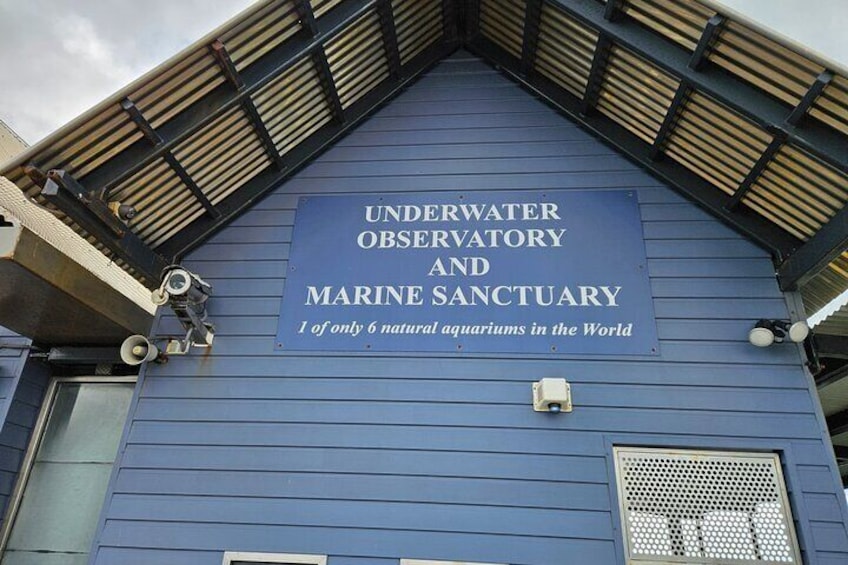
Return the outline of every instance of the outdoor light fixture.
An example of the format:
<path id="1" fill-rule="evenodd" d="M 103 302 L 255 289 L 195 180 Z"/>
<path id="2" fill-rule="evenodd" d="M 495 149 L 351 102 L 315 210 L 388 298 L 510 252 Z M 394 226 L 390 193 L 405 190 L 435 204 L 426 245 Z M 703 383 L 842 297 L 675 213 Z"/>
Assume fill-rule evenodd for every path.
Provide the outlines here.
<path id="1" fill-rule="evenodd" d="M 565 379 L 559 378 L 544 378 L 532 384 L 534 410 L 538 412 L 548 412 L 553 413 L 568 412 L 572 412 L 572 406 L 570 386 Z"/>
<path id="2" fill-rule="evenodd" d="M 775 320 L 759 319 L 749 333 L 749 342 L 758 347 L 767 347 L 774 343 L 782 343 L 788 337 L 791 342 L 800 343 L 804 341 L 808 336 L 810 332 L 809 326 L 803 321 L 792 323 L 786 320 Z"/>
<path id="3" fill-rule="evenodd" d="M 137 215 L 137 211 L 136 208 L 130 205 L 124 204 L 118 201 L 108 202 L 108 208 L 115 216 L 124 221 L 129 221 Z"/>

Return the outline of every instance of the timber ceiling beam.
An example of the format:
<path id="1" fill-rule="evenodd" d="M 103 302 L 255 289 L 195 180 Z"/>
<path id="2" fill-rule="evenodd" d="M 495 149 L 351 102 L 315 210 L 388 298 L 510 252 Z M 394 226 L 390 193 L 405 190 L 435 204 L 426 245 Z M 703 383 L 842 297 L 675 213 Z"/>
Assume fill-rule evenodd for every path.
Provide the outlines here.
<path id="1" fill-rule="evenodd" d="M 236 90 L 227 82 L 215 88 L 156 130 L 162 139 L 162 143 L 152 148 L 148 140 L 140 140 L 81 179 L 89 189 L 107 193 L 154 162 L 229 111 L 241 105 L 255 93 L 307 58 L 316 56 L 326 43 L 348 28 L 356 20 L 375 9 L 378 0 L 346 1 L 320 19 L 314 32 L 304 28 L 288 41 L 270 50 L 240 74 L 244 84 L 243 88 Z"/>
<path id="2" fill-rule="evenodd" d="M 814 103 L 833 79 L 833 74 L 828 71 L 823 71 L 814 81 L 804 96 L 793 110 L 786 121 L 793 125 L 797 125 L 807 114 Z"/>
<path id="3" fill-rule="evenodd" d="M 241 104 L 243 110 L 268 155 L 280 169 L 284 166 L 281 155 L 269 133 L 252 99 L 246 97 Z M 230 54 L 226 47 L 220 40 L 216 40 L 210 46 L 211 51 L 222 71 L 232 86 L 238 91 L 245 87 L 244 82 L 238 70 L 233 62 Z"/>
<path id="4" fill-rule="evenodd" d="M 336 84 L 331 71 L 324 44 L 313 50 L 312 57 L 318 71 L 325 94 L 335 120 L 340 123 L 344 123 L 347 119 Z M 299 11 L 306 28 L 314 39 L 320 37 L 321 31 L 309 0 L 302 0 L 298 5 Z"/>
<path id="5" fill-rule="evenodd" d="M 817 354 L 820 357 L 826 357 L 840 359 L 848 359 L 848 337 L 844 336 L 821 334 L 815 334 L 814 341 Z"/>
<path id="6" fill-rule="evenodd" d="M 826 418 L 829 431 L 832 438 L 842 434 L 848 432 L 848 409 L 830 416 Z"/>
<path id="7" fill-rule="evenodd" d="M 815 376 L 815 382 L 818 389 L 821 389 L 840 381 L 848 376 L 848 362 L 843 362 L 837 359 L 828 360 L 821 362 L 824 369 L 821 373 Z"/>
<path id="8" fill-rule="evenodd" d="M 665 143 L 668 137 L 671 132 L 679 114 L 685 103 L 688 99 L 692 91 L 691 86 L 685 81 L 681 81 L 677 89 L 654 141 L 651 147 L 651 159 L 656 160 L 661 158 L 663 153 Z"/>
<path id="9" fill-rule="evenodd" d="M 500 68 L 509 76 L 600 137 L 613 145 L 626 156 L 658 178 L 670 184 L 718 217 L 731 224 L 738 230 L 780 258 L 801 244 L 799 240 L 764 218 L 747 209 L 732 210 L 727 207 L 730 197 L 718 190 L 711 184 L 682 166 L 670 160 L 655 160 L 652 156 L 651 146 L 608 118 L 598 113 L 587 114 L 583 113 L 583 102 L 547 79 L 534 75 L 532 80 L 523 80 L 517 63 L 499 62 Z M 499 48 L 483 38 L 478 38 L 466 47 L 489 62 L 504 60 L 497 52 Z"/>
<path id="10" fill-rule="evenodd" d="M 58 207 L 83 229 L 105 246 L 118 259 L 124 262 L 143 276 L 145 285 L 151 289 L 158 286 L 162 272 L 169 264 L 164 257 L 150 248 L 120 220 L 110 210 L 108 204 L 81 184 L 64 170 L 51 170 L 45 175 L 36 170 L 31 170 L 27 173 L 43 187 L 41 193 L 44 198 Z"/>
<path id="11" fill-rule="evenodd" d="M 710 96 L 752 120 L 766 130 L 783 132 L 788 142 L 805 150 L 842 171 L 848 170 L 848 154 L 845 150 L 843 136 L 822 125 L 811 123 L 802 123 L 797 126 L 787 122 L 793 110 L 764 92 L 723 70 L 696 61 L 697 70 L 690 66 L 694 59 L 687 50 L 655 34 L 631 19 L 624 17 L 606 18 L 604 6 L 593 0 L 546 0 L 552 5 L 576 20 L 594 29 L 617 45 L 625 48 L 645 58 L 666 72 L 691 84 L 693 88 Z M 708 36 L 703 42 L 705 52 L 713 38 Z M 723 23 L 719 20 L 713 20 L 713 28 L 718 29 Z"/>
<path id="12" fill-rule="evenodd" d="M 533 67 L 537 48 L 540 31 L 540 24 L 543 0 L 528 0 L 525 11 L 524 36 L 523 35 L 522 49 L 521 68 L 523 76 L 528 76 Z"/>
<path id="13" fill-rule="evenodd" d="M 393 79 L 398 79 L 401 74 L 401 68 L 400 51 L 394 17 L 390 0 L 382 0 L 378 6 L 378 11 L 380 23 L 383 35 L 383 40 L 386 47 L 386 53 L 390 73 Z"/>
<path id="14" fill-rule="evenodd" d="M 848 248 L 848 207 L 844 207 L 839 211 L 809 239 L 782 263 L 778 269 L 778 273 L 781 289 L 787 291 L 794 291 L 807 282 L 839 256 Z"/>
<path id="15" fill-rule="evenodd" d="M 458 42 L 439 42 L 426 49 L 403 66 L 400 81 L 387 80 L 347 108 L 345 122 L 330 122 L 284 155 L 285 169 L 269 168 L 261 172 L 215 207 L 222 215 L 221 219 L 200 218 L 189 225 L 157 249 L 167 257 L 179 258 L 199 245 L 208 237 L 255 203 L 261 197 L 278 187 L 280 183 L 304 166 L 369 116 L 372 112 L 397 95 L 422 73 L 456 50 Z"/>
<path id="16" fill-rule="evenodd" d="M 727 205 L 731 209 L 738 207 L 751 189 L 756 181 L 765 170 L 781 148 L 785 145 L 785 136 L 779 131 L 774 131 L 772 140 L 749 171 L 746 176 L 737 188 Z"/>
<path id="17" fill-rule="evenodd" d="M 163 155 L 164 160 L 201 205 L 209 216 L 216 218 L 220 216 L 212 204 L 193 179 L 171 151 L 166 151 Z M 126 98 L 121 103 L 121 107 L 130 117 L 147 140 L 156 148 L 164 142 L 161 137 L 130 99 Z"/>

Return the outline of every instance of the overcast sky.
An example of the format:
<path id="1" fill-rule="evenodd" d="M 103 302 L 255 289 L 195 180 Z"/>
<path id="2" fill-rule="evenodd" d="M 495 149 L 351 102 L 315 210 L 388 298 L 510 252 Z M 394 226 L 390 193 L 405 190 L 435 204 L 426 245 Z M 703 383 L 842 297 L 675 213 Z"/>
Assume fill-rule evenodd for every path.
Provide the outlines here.
<path id="1" fill-rule="evenodd" d="M 198 39 L 251 4 L 249 0 L 0 0 L 0 117 L 31 145 Z M 848 0 L 723 0 L 725 4 L 848 66 Z"/>

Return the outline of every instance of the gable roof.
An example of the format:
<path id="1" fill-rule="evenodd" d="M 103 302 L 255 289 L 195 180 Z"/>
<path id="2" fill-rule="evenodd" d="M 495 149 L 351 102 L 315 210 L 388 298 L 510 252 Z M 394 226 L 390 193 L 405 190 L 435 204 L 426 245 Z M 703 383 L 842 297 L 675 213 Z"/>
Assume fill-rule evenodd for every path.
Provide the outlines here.
<path id="1" fill-rule="evenodd" d="M 807 312 L 814 312 L 848 287 L 848 71 L 703 0 L 264 0 L 4 165 L 0 169 L 27 196 L 46 207 L 142 283 L 156 287 L 161 267 L 183 256 L 300 169 L 436 63 L 460 48 L 467 49 L 771 252 L 784 290 L 800 288 Z M 816 377 L 843 472 L 848 473 L 848 369 L 844 336 L 848 336 L 848 305 L 817 328 L 817 333 L 842 336 L 817 342 L 818 354 L 827 354 L 829 367 Z M 107 205 L 117 202 L 132 205 L 138 214 L 126 224 L 116 219 Z"/>
<path id="2" fill-rule="evenodd" d="M 848 72 L 721 10 L 708 1 L 595 0 L 265 0 L 250 9 L 3 166 L 1 172 L 38 203 L 57 209 L 57 215 L 147 286 L 156 286 L 161 268 L 185 254 L 274 188 L 442 58 L 462 47 L 483 58 L 735 228 L 773 253 L 783 289 L 801 289 L 808 312 L 814 312 L 848 287 L 848 218 Z M 114 201 L 134 206 L 138 214 L 124 226 L 107 208 Z M 836 317 L 826 331 L 848 336 L 848 325 Z"/>

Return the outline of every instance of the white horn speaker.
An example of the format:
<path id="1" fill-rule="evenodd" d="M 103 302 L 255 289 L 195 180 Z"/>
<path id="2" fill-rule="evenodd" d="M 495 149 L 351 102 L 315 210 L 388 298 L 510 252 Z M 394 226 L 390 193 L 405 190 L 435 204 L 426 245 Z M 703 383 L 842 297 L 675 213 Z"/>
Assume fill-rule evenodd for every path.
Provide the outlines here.
<path id="1" fill-rule="evenodd" d="M 146 361 L 152 361 L 158 357 L 159 353 L 159 349 L 145 337 L 141 335 L 132 335 L 124 340 L 121 346 L 120 353 L 121 358 L 124 363 L 131 366 L 139 365 Z"/>

